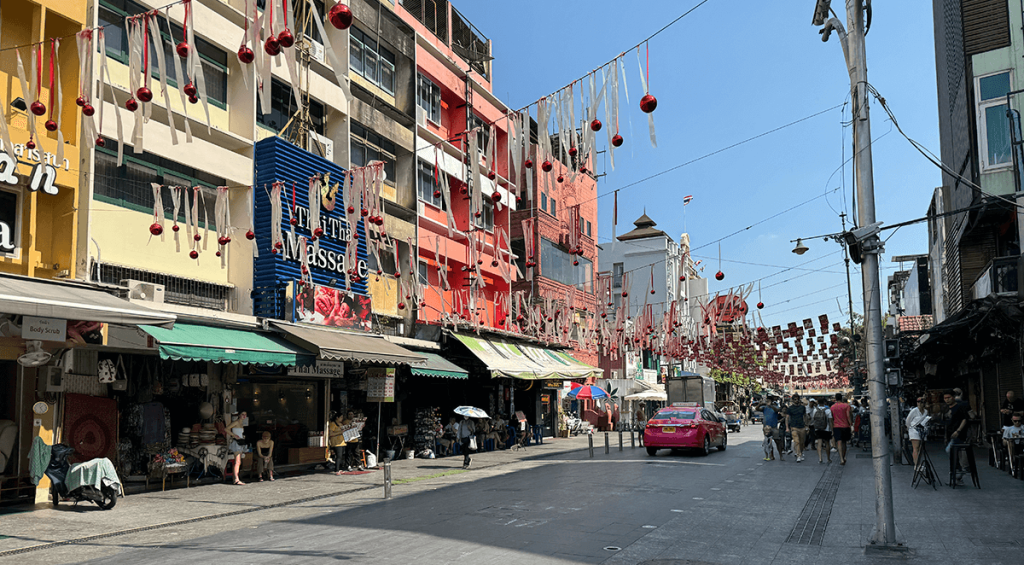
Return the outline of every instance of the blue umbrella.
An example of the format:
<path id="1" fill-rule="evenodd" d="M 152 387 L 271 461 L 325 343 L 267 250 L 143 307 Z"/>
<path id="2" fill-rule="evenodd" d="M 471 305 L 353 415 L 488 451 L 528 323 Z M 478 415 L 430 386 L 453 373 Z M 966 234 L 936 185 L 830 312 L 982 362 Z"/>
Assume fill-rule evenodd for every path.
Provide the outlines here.
<path id="1" fill-rule="evenodd" d="M 567 396 L 574 399 L 591 399 L 610 398 L 610 395 L 605 391 L 597 386 L 589 385 L 585 385 L 572 389 Z"/>

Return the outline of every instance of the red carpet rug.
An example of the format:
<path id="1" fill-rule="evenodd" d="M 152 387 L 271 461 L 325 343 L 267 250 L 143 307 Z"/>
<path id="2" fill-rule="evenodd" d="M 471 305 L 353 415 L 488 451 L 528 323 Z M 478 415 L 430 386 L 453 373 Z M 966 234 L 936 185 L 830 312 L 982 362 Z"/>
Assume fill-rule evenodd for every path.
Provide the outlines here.
<path id="1" fill-rule="evenodd" d="M 80 462 L 102 457 L 114 458 L 116 443 L 117 406 L 115 400 L 78 394 L 66 394 L 63 432 L 63 442 L 76 450 L 71 460 Z"/>

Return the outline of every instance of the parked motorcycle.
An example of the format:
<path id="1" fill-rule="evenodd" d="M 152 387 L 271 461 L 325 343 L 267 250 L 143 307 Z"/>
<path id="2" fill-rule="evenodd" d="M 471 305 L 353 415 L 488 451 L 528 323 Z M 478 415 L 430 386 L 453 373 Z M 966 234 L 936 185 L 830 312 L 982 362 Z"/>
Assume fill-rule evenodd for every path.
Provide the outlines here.
<path id="1" fill-rule="evenodd" d="M 67 445 L 56 444 L 51 447 L 51 460 L 44 474 L 51 480 L 51 494 L 53 505 L 57 506 L 62 501 L 72 501 L 77 503 L 84 500 L 94 502 L 103 510 L 114 508 L 121 491 L 121 486 L 114 465 L 106 458 L 99 458 L 72 465 L 68 462 L 68 457 L 76 451 Z"/>

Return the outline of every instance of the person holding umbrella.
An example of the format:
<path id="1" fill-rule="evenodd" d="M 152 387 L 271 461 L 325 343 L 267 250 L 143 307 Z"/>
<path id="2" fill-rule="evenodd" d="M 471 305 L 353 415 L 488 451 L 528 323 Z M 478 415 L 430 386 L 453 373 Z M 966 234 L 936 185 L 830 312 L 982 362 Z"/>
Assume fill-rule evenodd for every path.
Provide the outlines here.
<path id="1" fill-rule="evenodd" d="M 470 418 L 488 418 L 489 416 L 481 409 L 469 406 L 459 406 L 454 411 L 455 413 L 463 416 L 463 420 L 459 423 L 458 438 L 462 446 L 464 457 L 463 469 L 468 469 L 471 463 L 470 450 L 476 450 L 476 427 L 475 422 Z"/>

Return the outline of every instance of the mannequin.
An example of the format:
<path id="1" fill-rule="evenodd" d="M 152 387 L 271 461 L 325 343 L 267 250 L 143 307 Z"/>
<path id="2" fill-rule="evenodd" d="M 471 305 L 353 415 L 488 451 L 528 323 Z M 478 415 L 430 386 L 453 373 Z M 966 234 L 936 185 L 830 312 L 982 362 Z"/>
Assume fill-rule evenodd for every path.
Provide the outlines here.
<path id="1" fill-rule="evenodd" d="M 244 439 L 244 424 L 247 417 L 245 411 L 235 415 L 235 416 L 227 427 L 229 443 L 229 449 L 234 456 L 234 484 L 239 485 L 244 485 L 239 476 L 241 463 L 245 449 L 239 442 Z"/>

